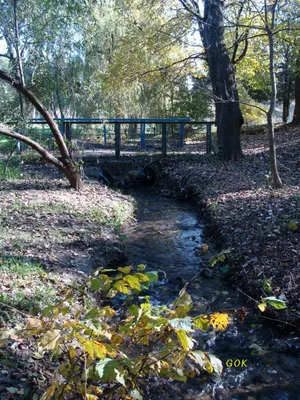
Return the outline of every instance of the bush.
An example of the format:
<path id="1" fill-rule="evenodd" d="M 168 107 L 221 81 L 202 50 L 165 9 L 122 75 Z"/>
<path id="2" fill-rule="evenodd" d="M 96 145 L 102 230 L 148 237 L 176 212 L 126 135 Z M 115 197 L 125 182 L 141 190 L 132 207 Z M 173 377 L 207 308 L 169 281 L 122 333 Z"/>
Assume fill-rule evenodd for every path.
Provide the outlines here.
<path id="1" fill-rule="evenodd" d="M 51 383 L 42 396 L 42 400 L 73 398 L 74 395 L 90 400 L 95 400 L 99 398 L 142 399 L 141 381 L 153 376 L 164 377 L 182 381 L 195 375 L 195 364 L 200 371 L 221 374 L 223 364 L 215 356 L 194 347 L 196 343 L 192 336 L 192 332 L 197 329 L 205 332 L 211 327 L 220 330 L 225 329 L 228 323 L 228 314 L 216 314 L 209 316 L 190 317 L 189 313 L 192 307 L 192 299 L 184 288 L 171 306 L 153 306 L 148 295 L 136 296 L 144 293 L 151 283 L 158 281 L 158 273 L 154 271 L 144 272 L 145 266 L 140 264 L 135 272 L 131 267 L 118 268 L 117 271 L 100 269 L 81 286 L 69 289 L 59 303 L 44 308 L 40 316 L 29 319 L 26 331 L 29 336 L 36 338 L 37 350 L 42 358 L 48 351 L 57 361 L 59 365 Z"/>

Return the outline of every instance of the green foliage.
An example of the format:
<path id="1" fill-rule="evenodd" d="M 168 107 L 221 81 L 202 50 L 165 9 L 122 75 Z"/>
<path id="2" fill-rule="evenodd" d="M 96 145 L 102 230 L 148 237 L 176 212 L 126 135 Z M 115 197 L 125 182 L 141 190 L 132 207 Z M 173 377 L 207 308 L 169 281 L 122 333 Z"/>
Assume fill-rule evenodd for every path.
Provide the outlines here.
<path id="1" fill-rule="evenodd" d="M 262 313 L 263 312 L 267 309 L 268 304 L 269 305 L 277 310 L 280 310 L 288 308 L 284 300 L 279 299 L 274 296 L 263 297 L 261 303 L 258 304 L 258 307 Z"/>
<path id="2" fill-rule="evenodd" d="M 272 288 L 271 283 L 269 279 L 265 279 L 264 282 L 264 290 L 269 293 L 273 292 L 272 291 Z"/>
<path id="3" fill-rule="evenodd" d="M 299 227 L 299 223 L 298 222 L 294 220 L 290 220 L 288 226 L 289 229 L 293 231 L 297 231 Z"/>
<path id="4" fill-rule="evenodd" d="M 22 176 L 19 165 L 14 162 L 14 160 L 13 160 L 6 165 L 6 162 L 1 160 L 0 163 L 0 179 L 5 180 L 17 180 L 21 178 Z"/>
<path id="5" fill-rule="evenodd" d="M 265 123 L 266 121 L 266 113 L 262 111 L 262 110 L 266 110 L 266 107 L 253 99 L 247 92 L 244 86 L 240 85 L 239 89 L 239 93 L 241 97 L 241 101 L 245 103 L 240 105 L 241 106 L 241 110 L 245 121 L 245 125 L 261 125 Z M 260 107 L 263 109 L 261 110 L 256 108 L 256 107 Z"/>
<path id="6" fill-rule="evenodd" d="M 14 157 L 14 152 L 16 148 L 16 141 L 13 139 L 4 137 L 6 138 L 1 138 L 0 143 L 0 154 L 4 159 L 0 161 L 0 179 L 6 179 L 10 180 L 19 179 L 21 176 L 19 165 L 19 160 L 15 155 Z"/>
<path id="7" fill-rule="evenodd" d="M 42 400 L 73 398 L 75 396 L 85 399 L 111 398 L 142 399 L 141 381 L 152 376 L 165 377 L 185 382 L 187 377 L 191 377 L 191 362 L 201 371 L 220 374 L 222 370 L 222 362 L 213 355 L 195 348 L 195 341 L 192 336 L 192 332 L 197 329 L 205 332 L 211 327 L 221 330 L 226 328 L 228 321 L 227 314 L 216 314 L 209 316 L 200 316 L 192 318 L 188 314 L 192 307 L 192 299 L 186 291 L 182 290 L 178 297 L 170 307 L 164 306 L 154 307 L 151 303 L 149 296 L 140 296 L 158 276 L 154 271 L 142 272 L 146 266 L 140 265 L 136 270 L 131 267 L 121 267 L 116 270 L 99 269 L 81 286 L 69 289 L 61 300 L 55 304 L 44 308 L 40 316 L 28 320 L 27 335 L 37 338 L 37 350 L 41 359 L 48 353 L 60 362 L 54 378 L 42 397 Z M 98 299 L 98 304 L 90 301 L 91 291 Z M 117 301 L 117 311 L 111 306 Z M 80 308 L 73 305 L 82 304 Z"/>
<path id="8" fill-rule="evenodd" d="M 210 264 L 213 268 L 218 262 L 224 263 L 223 262 L 228 259 L 229 255 L 233 252 L 230 250 L 223 250 L 223 251 L 216 255 L 210 259 Z"/>
<path id="9" fill-rule="evenodd" d="M 34 312 L 39 310 L 45 306 L 49 300 L 51 301 L 55 299 L 55 290 L 52 282 L 40 265 L 32 260 L 14 257 L 4 257 L 0 259 L 0 273 L 2 281 L 1 288 L 0 301 L 5 304 L 24 310 Z M 14 316 L 10 315 L 10 316 L 2 318 L 12 320 Z"/>

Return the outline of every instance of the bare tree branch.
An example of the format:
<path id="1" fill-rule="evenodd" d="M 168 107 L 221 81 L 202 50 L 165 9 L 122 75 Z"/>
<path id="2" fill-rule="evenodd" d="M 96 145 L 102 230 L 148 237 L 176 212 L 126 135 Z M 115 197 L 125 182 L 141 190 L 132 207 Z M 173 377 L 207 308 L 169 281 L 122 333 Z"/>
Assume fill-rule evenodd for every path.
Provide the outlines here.
<path id="1" fill-rule="evenodd" d="M 199 20 L 203 21 L 203 19 L 201 15 L 199 15 L 201 14 L 195 11 L 195 7 L 191 8 L 190 4 L 189 6 L 186 0 L 179 0 L 183 7 L 190 13 Z M 193 5 L 194 7 L 194 4 Z"/>
<path id="2" fill-rule="evenodd" d="M 159 67 L 149 70 L 146 71 L 138 75 L 141 77 L 150 73 L 162 71 L 170 68 L 178 64 L 183 63 L 189 60 L 193 60 L 203 58 L 201 59 L 205 59 L 205 54 L 203 53 L 199 53 L 192 55 L 183 59 L 178 60 L 168 65 Z"/>

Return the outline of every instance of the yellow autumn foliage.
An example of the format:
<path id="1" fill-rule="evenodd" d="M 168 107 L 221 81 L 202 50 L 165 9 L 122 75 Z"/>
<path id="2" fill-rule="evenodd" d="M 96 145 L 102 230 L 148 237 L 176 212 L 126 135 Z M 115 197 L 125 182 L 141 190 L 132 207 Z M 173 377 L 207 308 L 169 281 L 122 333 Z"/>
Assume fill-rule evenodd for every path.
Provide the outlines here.
<path id="1" fill-rule="evenodd" d="M 222 331 L 226 329 L 228 325 L 228 314 L 224 313 L 215 313 L 211 315 L 210 316 L 210 322 L 214 329 L 217 330 Z"/>

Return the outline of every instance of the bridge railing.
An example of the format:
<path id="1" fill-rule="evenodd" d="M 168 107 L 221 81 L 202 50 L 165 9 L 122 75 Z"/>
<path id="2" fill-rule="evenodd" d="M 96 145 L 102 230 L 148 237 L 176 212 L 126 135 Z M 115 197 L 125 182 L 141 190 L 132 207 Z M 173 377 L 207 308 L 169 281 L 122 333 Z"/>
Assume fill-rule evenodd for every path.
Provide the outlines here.
<path id="1" fill-rule="evenodd" d="M 65 137 L 70 140 L 77 139 L 79 145 L 86 146 L 87 138 L 87 124 L 90 128 L 90 131 L 94 132 L 94 137 L 101 138 L 101 148 L 105 150 L 109 149 L 114 151 L 116 159 L 119 159 L 122 152 L 155 152 L 160 151 L 163 156 L 167 156 L 168 151 L 184 151 L 184 147 L 187 136 L 194 136 L 190 133 L 201 127 L 205 128 L 206 144 L 205 152 L 209 154 L 212 150 L 212 127 L 216 123 L 213 121 L 193 121 L 189 118 L 88 118 L 54 118 Z M 45 123 L 45 119 L 39 118 L 35 118 L 28 121 L 31 125 L 42 125 L 44 131 Z M 99 143 L 94 145 L 96 149 Z M 92 144 L 89 148 L 93 148 Z M 43 134 L 39 133 L 40 137 Z"/>

